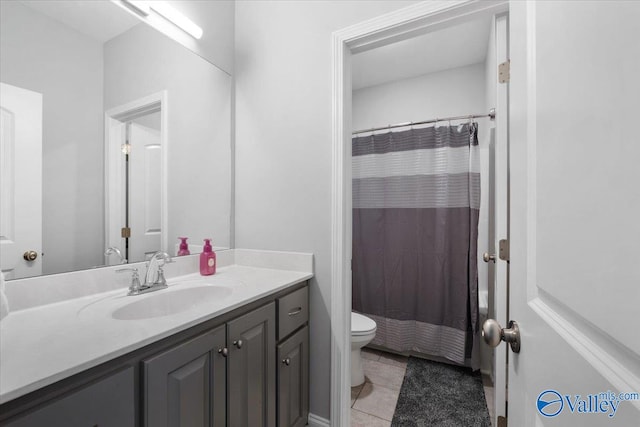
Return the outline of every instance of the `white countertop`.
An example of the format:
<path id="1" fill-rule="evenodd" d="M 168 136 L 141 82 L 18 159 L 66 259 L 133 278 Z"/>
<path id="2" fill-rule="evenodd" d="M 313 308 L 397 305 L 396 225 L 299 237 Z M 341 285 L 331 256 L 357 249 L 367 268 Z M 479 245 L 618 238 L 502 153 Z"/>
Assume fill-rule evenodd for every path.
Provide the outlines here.
<path id="1" fill-rule="evenodd" d="M 0 403 L 4 403 L 65 378 L 140 348 L 166 337 L 301 282 L 314 276 L 310 271 L 296 271 L 241 265 L 231 265 L 217 269 L 216 275 L 204 277 L 196 273 L 175 277 L 168 279 L 169 288 L 137 296 L 126 296 L 126 287 L 20 310 L 12 313 L 0 322 Z M 219 300 L 212 299 L 205 304 L 196 304 L 174 314 L 137 320 L 119 320 L 111 317 L 115 310 L 128 304 L 163 293 L 199 286 L 226 287 L 230 293 Z"/>

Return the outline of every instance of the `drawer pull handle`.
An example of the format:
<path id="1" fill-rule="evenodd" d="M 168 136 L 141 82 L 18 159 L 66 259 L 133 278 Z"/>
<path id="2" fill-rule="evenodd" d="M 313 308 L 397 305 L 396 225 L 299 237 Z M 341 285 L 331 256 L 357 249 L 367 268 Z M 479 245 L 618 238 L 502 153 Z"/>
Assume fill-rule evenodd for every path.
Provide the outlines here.
<path id="1" fill-rule="evenodd" d="M 282 360 L 282 363 L 286 365 L 287 366 L 289 366 L 291 361 L 290 358 L 286 358 Z"/>
<path id="2" fill-rule="evenodd" d="M 241 349 L 243 345 L 243 341 L 241 340 L 236 340 L 238 341 L 234 341 L 233 344 L 234 345 L 239 349 Z"/>
<path id="3" fill-rule="evenodd" d="M 298 307 L 294 309 L 293 310 L 288 312 L 289 317 L 290 316 L 294 316 L 300 314 L 302 311 L 302 307 Z"/>
<path id="4" fill-rule="evenodd" d="M 222 355 L 223 357 L 227 357 L 228 353 L 228 349 L 226 347 L 224 348 L 218 349 L 218 353 Z"/>

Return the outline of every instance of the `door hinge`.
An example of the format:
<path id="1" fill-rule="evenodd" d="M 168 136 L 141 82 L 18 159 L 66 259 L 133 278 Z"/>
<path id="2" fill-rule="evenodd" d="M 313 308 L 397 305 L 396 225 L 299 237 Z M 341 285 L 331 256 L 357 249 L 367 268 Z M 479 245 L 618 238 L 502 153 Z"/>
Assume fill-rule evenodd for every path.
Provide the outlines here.
<path id="1" fill-rule="evenodd" d="M 121 228 L 121 237 L 124 238 L 130 238 L 131 236 L 131 229 L 128 227 L 125 227 Z"/>
<path id="2" fill-rule="evenodd" d="M 500 259 L 505 261 L 509 261 L 509 243 L 507 239 L 503 239 L 499 240 L 499 257 Z"/>
<path id="3" fill-rule="evenodd" d="M 510 60 L 508 60 L 498 65 L 498 79 L 499 83 L 508 83 L 510 80 Z"/>

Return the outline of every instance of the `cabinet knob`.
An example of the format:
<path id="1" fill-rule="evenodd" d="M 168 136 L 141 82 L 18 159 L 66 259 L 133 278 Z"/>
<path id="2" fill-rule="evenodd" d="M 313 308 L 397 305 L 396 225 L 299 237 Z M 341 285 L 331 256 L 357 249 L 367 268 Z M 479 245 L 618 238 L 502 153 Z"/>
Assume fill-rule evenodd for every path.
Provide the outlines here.
<path id="1" fill-rule="evenodd" d="M 227 357 L 228 353 L 228 349 L 226 347 L 224 348 L 218 349 L 218 353 L 222 355 L 223 357 Z"/>
<path id="2" fill-rule="evenodd" d="M 287 366 L 289 366 L 291 361 L 290 358 L 286 358 L 282 360 L 282 363 L 286 365 Z"/>
<path id="3" fill-rule="evenodd" d="M 237 340 L 233 342 L 233 346 L 234 345 L 239 349 L 241 349 L 243 345 L 243 341 L 241 340 Z"/>

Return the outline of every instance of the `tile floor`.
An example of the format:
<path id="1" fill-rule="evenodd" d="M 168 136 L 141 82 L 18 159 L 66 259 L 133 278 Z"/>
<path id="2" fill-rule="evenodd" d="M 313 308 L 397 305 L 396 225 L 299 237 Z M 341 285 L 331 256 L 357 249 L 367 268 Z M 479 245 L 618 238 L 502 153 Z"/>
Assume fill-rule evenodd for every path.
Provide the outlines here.
<path id="1" fill-rule="evenodd" d="M 370 349 L 364 347 L 362 354 L 365 377 L 365 384 L 351 389 L 351 427 L 390 427 L 407 365 L 407 357 Z M 492 405 L 493 392 L 490 379 L 483 377 L 483 381 L 489 409 L 492 416 Z"/>

